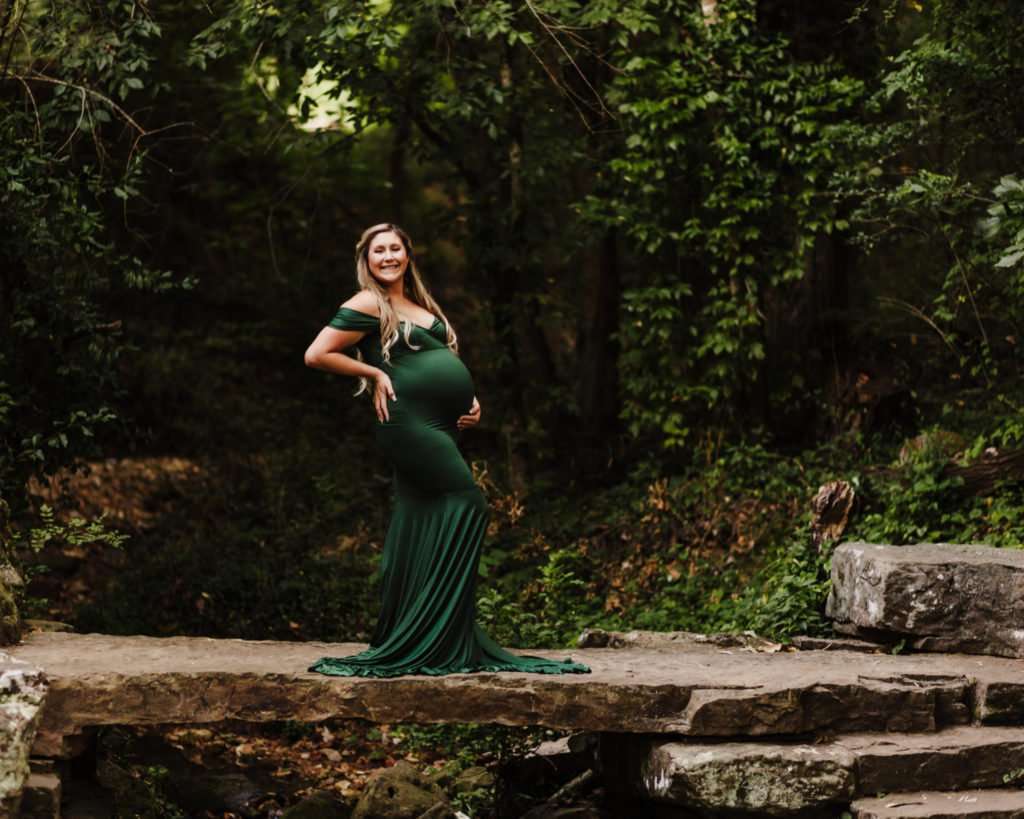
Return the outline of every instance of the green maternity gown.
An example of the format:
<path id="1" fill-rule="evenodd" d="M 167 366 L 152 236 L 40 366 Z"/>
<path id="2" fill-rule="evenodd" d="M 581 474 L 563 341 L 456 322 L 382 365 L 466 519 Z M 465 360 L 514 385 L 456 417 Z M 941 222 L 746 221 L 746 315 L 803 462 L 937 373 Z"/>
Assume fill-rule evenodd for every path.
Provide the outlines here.
<path id="1" fill-rule="evenodd" d="M 404 342 L 403 333 L 391 349 L 391 364 L 383 362 L 378 318 L 342 306 L 329 326 L 366 333 L 357 344 L 366 362 L 383 369 L 391 377 L 397 400 L 388 399 L 389 419 L 375 426 L 376 446 L 394 469 L 394 506 L 382 557 L 382 608 L 367 650 L 353 656 L 320 658 L 307 670 L 335 676 L 390 677 L 409 674 L 439 675 L 482 671 L 512 671 L 550 674 L 591 672 L 584 664 L 508 652 L 495 643 L 475 621 L 478 565 L 490 510 L 456 444 L 456 419 L 469 411 L 475 393 L 471 376 L 459 357 L 447 347 L 445 324 L 437 317 L 430 329 L 414 324 L 410 337 L 413 349 Z"/>

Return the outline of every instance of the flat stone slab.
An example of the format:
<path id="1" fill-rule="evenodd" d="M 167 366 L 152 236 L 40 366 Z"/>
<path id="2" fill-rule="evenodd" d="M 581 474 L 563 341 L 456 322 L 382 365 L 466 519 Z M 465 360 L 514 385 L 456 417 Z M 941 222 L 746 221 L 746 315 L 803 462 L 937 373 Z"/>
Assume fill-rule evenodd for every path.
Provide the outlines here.
<path id="1" fill-rule="evenodd" d="M 992 547 L 981 545 L 931 544 L 896 546 L 850 542 L 841 544 L 833 553 L 831 567 L 832 585 L 825 612 L 839 624 L 848 624 L 866 632 L 888 632 L 906 636 L 910 646 L 919 650 L 964 652 L 1024 658 L 1024 550 Z"/>
<path id="2" fill-rule="evenodd" d="M 933 731 L 942 726 L 972 722 L 1024 723 L 1024 661 L 1007 658 L 933 654 L 899 655 L 828 651 L 761 652 L 703 646 L 698 649 L 606 648 L 522 651 L 552 658 L 570 657 L 591 667 L 591 674 L 469 673 L 436 677 L 416 675 L 383 679 L 326 676 L 304 670 L 321 656 L 346 656 L 365 649 L 365 644 L 343 644 L 35 632 L 9 651 L 14 657 L 44 669 L 51 684 L 33 754 L 54 757 L 73 755 L 69 741 L 90 726 L 118 724 L 204 723 L 228 720 L 259 721 L 292 720 L 314 722 L 330 718 L 360 718 L 377 722 L 492 723 L 588 731 L 706 736 L 762 736 L 819 731 Z"/>
<path id="3" fill-rule="evenodd" d="M 975 817 L 979 819 L 1024 819 L 1024 791 L 1016 789 L 993 789 L 954 792 L 922 791 L 889 794 L 880 798 L 868 798 L 855 801 L 850 808 L 853 819 L 956 819 L 960 817 Z"/>
<path id="4" fill-rule="evenodd" d="M 902 790 L 912 783 L 925 790 L 940 789 L 997 788 L 1004 785 L 1004 774 L 1024 767 L 1024 727 L 970 726 L 950 727 L 934 733 L 860 733 L 837 736 L 825 742 L 710 742 L 697 740 L 664 740 L 634 737 L 625 739 L 626 749 L 616 749 L 638 796 L 690 808 L 731 809 L 785 816 L 799 811 Z"/>

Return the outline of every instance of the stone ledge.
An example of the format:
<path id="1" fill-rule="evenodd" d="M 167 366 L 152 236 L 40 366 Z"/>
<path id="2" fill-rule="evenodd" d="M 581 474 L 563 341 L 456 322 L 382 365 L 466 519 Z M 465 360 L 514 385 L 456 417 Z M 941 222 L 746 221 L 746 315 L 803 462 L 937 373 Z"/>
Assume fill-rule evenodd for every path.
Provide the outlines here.
<path id="1" fill-rule="evenodd" d="M 826 742 L 710 742 L 695 740 L 626 739 L 630 781 L 637 796 L 689 808 L 729 809 L 762 812 L 768 815 L 783 815 L 904 789 L 910 782 L 925 790 L 936 789 L 998 788 L 1004 785 L 1003 775 L 1024 767 L 1024 727 L 959 726 L 928 734 L 861 733 L 838 736 Z"/>
<path id="2" fill-rule="evenodd" d="M 983 817 L 987 819 L 1024 819 L 1024 791 L 1013 789 L 992 789 L 952 792 L 930 791 L 919 791 L 889 794 L 880 798 L 868 798 L 855 801 L 850 808 L 854 819 L 957 819 L 961 817 Z"/>
<path id="3" fill-rule="evenodd" d="M 317 657 L 353 654 L 365 645 L 36 632 L 11 653 L 46 670 L 51 686 L 33 754 L 62 757 L 73 753 L 69 742 L 92 726 L 116 724 L 204 723 L 228 720 L 267 721 L 290 719 L 313 722 L 338 716 L 384 722 L 467 722 L 546 726 L 558 729 L 709 736 L 763 736 L 820 731 L 928 731 L 977 719 L 1014 723 L 1024 712 L 1024 660 L 956 655 L 871 655 L 840 651 L 758 652 L 703 646 L 697 651 L 630 648 L 526 651 L 554 658 L 570 657 L 591 666 L 592 674 L 475 673 L 432 677 L 415 675 L 389 679 L 330 677 L 304 671 Z"/>

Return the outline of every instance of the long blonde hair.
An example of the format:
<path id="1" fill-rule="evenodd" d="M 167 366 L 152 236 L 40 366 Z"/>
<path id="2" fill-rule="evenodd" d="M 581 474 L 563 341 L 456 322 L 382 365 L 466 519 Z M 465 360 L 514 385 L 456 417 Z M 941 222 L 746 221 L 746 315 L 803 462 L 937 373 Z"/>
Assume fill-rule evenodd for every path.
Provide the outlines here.
<path id="1" fill-rule="evenodd" d="M 370 271 L 368 259 L 368 249 L 374 237 L 381 233 L 390 231 L 399 235 L 409 259 L 403 279 L 403 288 L 405 297 L 437 316 L 444 324 L 446 332 L 446 344 L 458 356 L 457 336 L 443 311 L 430 294 L 423 281 L 414 257 L 412 241 L 403 229 L 392 223 L 381 223 L 365 229 L 356 245 L 355 257 L 357 281 L 361 289 L 369 291 L 374 294 L 379 308 L 381 345 L 384 362 L 390 363 L 390 351 L 398 339 L 401 325 L 397 312 L 391 303 L 387 290 L 377 281 Z M 407 322 L 402 333 L 405 343 L 412 349 L 421 349 L 411 343 L 412 322 Z M 370 379 L 359 376 L 360 385 L 354 395 L 370 390 Z M 362 353 L 356 348 L 356 357 L 362 360 Z"/>

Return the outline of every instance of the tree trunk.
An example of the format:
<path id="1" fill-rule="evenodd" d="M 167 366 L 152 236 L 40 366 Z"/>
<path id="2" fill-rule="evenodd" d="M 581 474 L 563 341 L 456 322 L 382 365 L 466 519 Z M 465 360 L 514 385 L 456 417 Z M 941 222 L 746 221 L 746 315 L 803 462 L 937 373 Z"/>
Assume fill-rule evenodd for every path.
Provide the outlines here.
<path id="1" fill-rule="evenodd" d="M 399 115 L 398 123 L 394 128 L 393 139 L 389 157 L 389 180 L 392 186 L 391 191 L 391 214 L 389 221 L 404 226 L 404 220 L 408 211 L 405 205 L 409 189 L 409 183 L 405 160 L 406 156 L 406 148 L 410 135 L 410 120 L 404 112 Z"/>
<path id="2" fill-rule="evenodd" d="M 612 453 L 612 444 L 618 433 L 618 418 L 620 407 L 618 369 L 618 343 L 610 337 L 618 328 L 621 304 L 621 286 L 616 231 L 610 228 L 605 231 L 598 245 L 586 254 L 583 261 L 582 302 L 577 346 L 578 362 L 577 400 L 580 416 L 577 437 L 577 455 L 579 462 L 579 475 L 594 475 L 607 466 Z"/>

